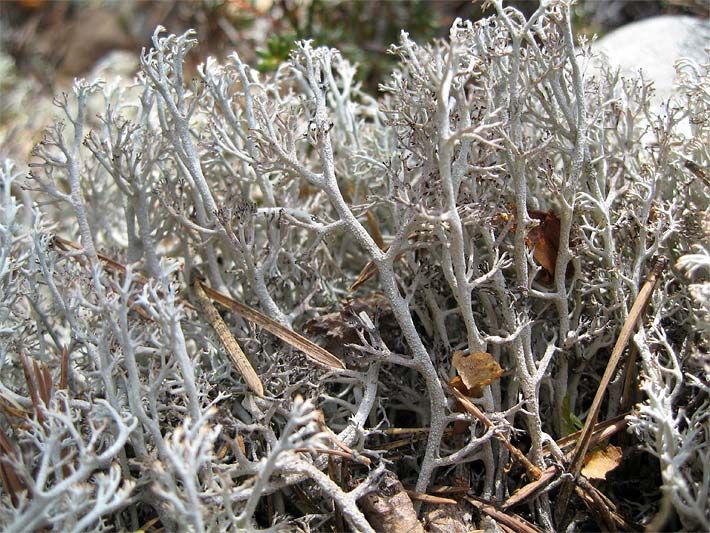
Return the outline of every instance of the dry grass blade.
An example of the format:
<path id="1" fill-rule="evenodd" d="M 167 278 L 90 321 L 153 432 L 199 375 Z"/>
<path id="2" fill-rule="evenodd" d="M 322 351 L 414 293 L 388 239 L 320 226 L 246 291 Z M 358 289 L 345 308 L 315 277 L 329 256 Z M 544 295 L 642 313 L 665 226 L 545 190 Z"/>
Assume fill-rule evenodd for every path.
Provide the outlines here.
<path id="1" fill-rule="evenodd" d="M 262 398 L 264 395 L 264 387 L 259 377 L 236 340 L 231 333 L 216 309 L 213 305 L 203 289 L 200 280 L 196 279 L 193 285 L 195 295 L 206 318 L 210 323 L 217 334 L 235 366 L 244 379 L 249 388 Z"/>
<path id="2" fill-rule="evenodd" d="M 638 323 L 645 311 L 659 279 L 660 275 L 666 264 L 665 258 L 659 258 L 652 267 L 634 303 L 622 328 L 609 360 L 604 374 L 601 379 L 579 439 L 568 471 L 571 473 L 574 481 L 566 481 L 561 487 L 557 505 L 557 513 L 558 525 L 562 524 L 574 484 L 581 470 L 590 442 L 605 392 L 614 374 L 626 346 Z"/>
<path id="3" fill-rule="evenodd" d="M 201 287 L 207 296 L 221 305 L 235 312 L 241 316 L 265 329 L 278 338 L 302 352 L 309 358 L 315 362 L 326 367 L 336 369 L 344 369 L 345 365 L 335 356 L 323 348 L 251 307 L 236 301 L 209 287 L 200 282 Z"/>

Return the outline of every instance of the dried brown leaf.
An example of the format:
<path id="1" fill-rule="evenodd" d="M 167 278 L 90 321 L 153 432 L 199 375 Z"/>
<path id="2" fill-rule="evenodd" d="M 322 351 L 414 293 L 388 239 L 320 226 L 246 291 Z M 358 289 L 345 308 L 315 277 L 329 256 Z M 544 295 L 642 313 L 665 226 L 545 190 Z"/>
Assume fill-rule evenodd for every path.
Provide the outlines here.
<path id="1" fill-rule="evenodd" d="M 581 472 L 584 476 L 590 479 L 596 479 L 601 480 L 606 479 L 607 473 L 619 466 L 622 456 L 622 450 L 618 447 L 610 444 L 605 447 L 591 452 L 586 455 L 584 465 Z"/>
<path id="2" fill-rule="evenodd" d="M 481 389 L 489 385 L 503 374 L 503 370 L 495 360 L 492 355 L 486 352 L 475 352 L 466 356 L 460 351 L 455 351 L 452 358 L 452 364 L 457 371 L 463 383 L 468 390 L 468 396 L 474 396 L 480 393 Z"/>
<path id="3" fill-rule="evenodd" d="M 558 216 L 551 212 L 536 211 L 532 210 L 528 212 L 532 218 L 539 221 L 539 225 L 529 231 L 526 240 L 527 247 L 533 248 L 533 256 L 546 272 L 551 280 L 554 276 L 559 246 L 561 222 Z"/>

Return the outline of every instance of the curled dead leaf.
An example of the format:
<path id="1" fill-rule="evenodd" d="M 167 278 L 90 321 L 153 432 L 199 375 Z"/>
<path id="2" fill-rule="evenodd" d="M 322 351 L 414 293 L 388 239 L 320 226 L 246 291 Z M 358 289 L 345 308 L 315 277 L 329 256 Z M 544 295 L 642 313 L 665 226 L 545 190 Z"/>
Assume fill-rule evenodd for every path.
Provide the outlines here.
<path id="1" fill-rule="evenodd" d="M 559 246 L 561 221 L 558 216 L 551 212 L 547 212 L 531 210 L 529 214 L 532 218 L 539 221 L 539 225 L 530 230 L 526 238 L 526 245 L 533 250 L 533 258 L 539 263 L 543 268 L 551 280 L 554 276 Z"/>
<path id="2" fill-rule="evenodd" d="M 476 396 L 480 393 L 482 389 L 501 377 L 503 370 L 490 353 L 484 352 L 476 352 L 466 355 L 461 351 L 455 351 L 452 358 L 452 364 L 457 371 L 461 380 L 461 383 L 454 379 L 452 380 L 458 390 L 468 396 Z M 461 390 L 460 384 L 465 385 L 466 391 Z"/>
<path id="3" fill-rule="evenodd" d="M 528 214 L 537 224 L 528 231 L 525 240 L 526 246 L 533 251 L 533 257 L 542 268 L 544 272 L 543 281 L 550 284 L 554 278 L 560 241 L 561 223 L 560 218 L 551 211 L 528 210 Z M 495 221 L 505 222 L 514 221 L 515 216 L 507 213 L 501 213 L 496 216 Z M 569 278 L 573 273 L 573 266 L 569 262 L 566 274 Z M 515 210 L 515 204 L 510 204 L 510 209 Z M 513 232 L 515 227 L 514 223 Z"/>
<path id="4" fill-rule="evenodd" d="M 605 447 L 591 452 L 586 455 L 584 465 L 581 471 L 582 474 L 589 479 L 596 479 L 601 480 L 606 479 L 607 474 L 619 466 L 622 456 L 622 450 L 618 447 L 610 444 Z"/>

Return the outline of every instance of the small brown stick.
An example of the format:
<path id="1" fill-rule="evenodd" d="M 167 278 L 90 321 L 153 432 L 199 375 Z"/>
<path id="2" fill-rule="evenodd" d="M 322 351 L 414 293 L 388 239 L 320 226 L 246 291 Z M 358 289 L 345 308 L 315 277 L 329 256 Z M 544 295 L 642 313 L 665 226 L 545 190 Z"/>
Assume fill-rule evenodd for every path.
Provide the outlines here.
<path id="1" fill-rule="evenodd" d="M 598 443 L 608 439 L 615 434 L 626 428 L 628 424 L 625 417 L 631 413 L 627 412 L 599 423 L 595 424 L 592 433 L 592 437 L 590 441 L 590 447 L 596 446 Z M 573 447 L 577 442 L 581 434 L 581 430 L 556 440 L 556 445 L 564 452 L 570 451 L 568 459 L 571 458 L 571 453 L 574 452 Z M 543 452 L 547 457 L 551 452 L 548 445 L 543 446 Z"/>
<path id="2" fill-rule="evenodd" d="M 464 498 L 481 512 L 489 516 L 501 524 L 511 529 L 517 533 L 541 533 L 541 530 L 523 518 L 515 514 L 507 513 L 492 504 L 465 494 Z"/>
<path id="3" fill-rule="evenodd" d="M 217 334 L 236 368 L 243 377 L 250 389 L 260 397 L 264 397 L 264 387 L 259 377 L 234 337 L 205 292 L 199 279 L 196 277 L 193 284 L 194 293 L 199 303 L 206 318 L 210 323 Z"/>
<path id="4" fill-rule="evenodd" d="M 449 498 L 422 493 L 407 489 L 406 492 L 410 499 L 414 501 L 420 501 L 426 503 L 436 504 L 455 505 L 458 503 L 456 500 Z"/>
<path id="5" fill-rule="evenodd" d="M 613 377 L 624 350 L 638 323 L 645 311 L 661 274 L 667 262 L 665 258 L 660 258 L 655 261 L 636 299 L 622 328 L 607 365 L 605 372 L 602 377 L 588 414 L 578 442 L 568 471 L 572 476 L 572 480 L 565 481 L 561 486 L 557 505 L 557 515 L 558 527 L 562 524 L 573 488 L 581 470 L 592 436 L 592 431 L 596 422 L 607 387 Z"/>
<path id="6" fill-rule="evenodd" d="M 325 448 L 314 447 L 316 448 L 295 448 L 294 451 L 300 453 L 310 453 L 325 454 L 350 460 L 366 465 L 371 465 L 371 460 L 365 456 L 357 455 L 353 452 L 349 453 L 344 451 Z"/>
<path id="7" fill-rule="evenodd" d="M 585 504 L 592 515 L 596 518 L 597 524 L 602 529 L 609 531 L 637 531 L 641 529 L 637 524 L 633 524 L 627 521 L 623 516 L 618 513 L 616 505 L 600 491 L 594 486 L 581 474 L 578 479 L 578 485 L 575 486 L 575 491 Z"/>
<path id="8" fill-rule="evenodd" d="M 501 510 L 507 510 L 531 499 L 535 497 L 557 477 L 560 472 L 559 468 L 553 465 L 544 470 L 539 478 L 520 488 L 501 505 Z"/>
<path id="9" fill-rule="evenodd" d="M 506 437 L 501 434 L 497 433 L 495 435 L 506 447 L 509 451 L 512 457 L 526 469 L 531 479 L 539 479 L 542 473 L 540 468 L 532 464 L 526 456 L 517 448 L 510 443 Z M 483 423 L 486 428 L 490 428 L 494 427 L 493 422 L 476 406 L 457 389 L 450 387 L 450 389 L 456 397 L 463 408 L 473 416 Z"/>

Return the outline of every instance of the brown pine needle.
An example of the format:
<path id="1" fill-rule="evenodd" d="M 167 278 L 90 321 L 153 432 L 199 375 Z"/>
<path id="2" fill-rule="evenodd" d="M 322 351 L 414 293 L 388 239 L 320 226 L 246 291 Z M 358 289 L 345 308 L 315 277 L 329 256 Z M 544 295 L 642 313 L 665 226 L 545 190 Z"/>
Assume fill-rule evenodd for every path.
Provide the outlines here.
<path id="1" fill-rule="evenodd" d="M 300 453 L 313 453 L 324 454 L 354 461 L 368 466 L 371 464 L 371 460 L 364 456 L 346 452 L 341 450 L 337 450 L 317 447 L 313 448 L 295 448 L 294 451 Z"/>
<path id="2" fill-rule="evenodd" d="M 430 428 L 426 427 L 422 427 L 420 428 L 390 428 L 382 430 L 381 431 L 382 434 L 392 436 L 404 435 L 422 433 L 429 433 Z"/>
<path id="3" fill-rule="evenodd" d="M 206 318 L 210 323 L 217 334 L 235 366 L 244 379 L 249 388 L 260 397 L 264 397 L 264 387 L 259 377 L 234 337 L 205 292 L 199 279 L 195 279 L 193 286 L 195 295 Z"/>
<path id="4" fill-rule="evenodd" d="M 381 250 L 385 250 L 386 246 L 384 239 L 380 230 L 378 222 L 376 218 L 371 211 L 367 211 L 367 220 L 371 235 L 373 239 L 377 245 Z"/>

